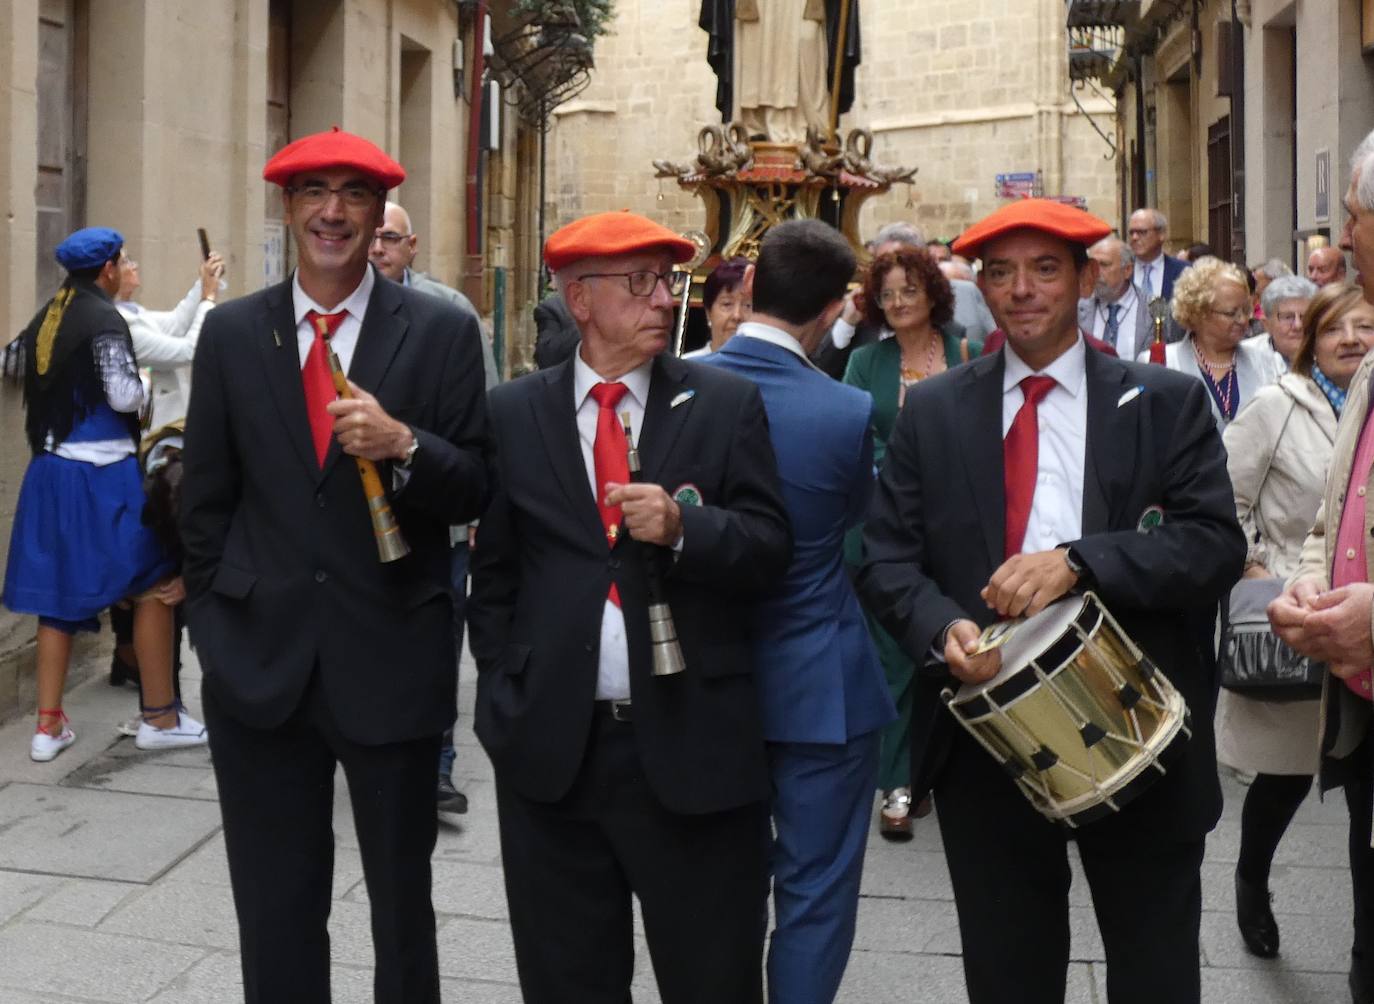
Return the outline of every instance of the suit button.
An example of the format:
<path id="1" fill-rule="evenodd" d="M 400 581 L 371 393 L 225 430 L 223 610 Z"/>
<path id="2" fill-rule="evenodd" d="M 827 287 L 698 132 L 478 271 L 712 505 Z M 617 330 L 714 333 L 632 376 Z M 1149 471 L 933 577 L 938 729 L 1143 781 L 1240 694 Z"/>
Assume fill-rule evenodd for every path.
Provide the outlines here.
<path id="1" fill-rule="evenodd" d="M 584 643 L 584 650 L 589 653 L 593 651 L 594 647 L 592 643 Z"/>
<path id="2" fill-rule="evenodd" d="M 315 498 L 316 503 L 319 508 L 322 509 L 326 508 L 326 502 L 325 497 L 321 494 L 317 494 Z"/>
<path id="3" fill-rule="evenodd" d="M 328 577 L 326 572 L 322 570 L 317 570 L 314 577 L 317 583 L 324 583 Z"/>
<path id="4" fill-rule="evenodd" d="M 612 570 L 619 570 L 621 566 L 620 560 L 616 558 L 611 558 L 608 563 L 608 567 Z"/>

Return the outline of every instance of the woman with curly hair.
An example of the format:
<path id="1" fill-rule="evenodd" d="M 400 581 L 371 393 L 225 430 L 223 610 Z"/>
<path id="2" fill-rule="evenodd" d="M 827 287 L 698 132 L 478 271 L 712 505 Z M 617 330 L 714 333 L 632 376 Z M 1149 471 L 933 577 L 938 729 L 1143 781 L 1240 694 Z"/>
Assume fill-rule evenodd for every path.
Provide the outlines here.
<path id="1" fill-rule="evenodd" d="M 953 321 L 954 298 L 951 286 L 929 254 L 921 248 L 905 247 L 878 256 L 865 277 L 861 300 L 866 318 L 884 325 L 879 341 L 855 350 L 848 361 L 843 382 L 868 391 L 874 400 L 874 463 L 881 469 L 887 444 L 907 389 L 917 382 L 954 367 L 981 353 L 981 343 L 970 343 L 962 327 Z M 914 663 L 866 610 L 869 631 L 878 650 L 900 717 L 883 731 L 879 778 L 884 797 L 880 818 L 880 833 L 889 840 L 906 840 L 912 837 L 910 774 Z M 856 567 L 862 563 L 862 527 L 857 527 L 846 538 L 846 561 Z"/>
<path id="2" fill-rule="evenodd" d="M 1207 387 L 1214 416 L 1219 429 L 1224 429 L 1260 388 L 1276 381 L 1281 371 L 1278 355 L 1266 346 L 1244 342 L 1249 335 L 1252 309 L 1247 275 L 1238 267 L 1214 257 L 1203 257 L 1175 280 L 1171 305 L 1173 317 L 1186 331 L 1183 339 L 1167 346 L 1165 364 L 1171 369 L 1197 377 Z M 1148 351 L 1140 355 L 1140 361 L 1148 361 Z"/>

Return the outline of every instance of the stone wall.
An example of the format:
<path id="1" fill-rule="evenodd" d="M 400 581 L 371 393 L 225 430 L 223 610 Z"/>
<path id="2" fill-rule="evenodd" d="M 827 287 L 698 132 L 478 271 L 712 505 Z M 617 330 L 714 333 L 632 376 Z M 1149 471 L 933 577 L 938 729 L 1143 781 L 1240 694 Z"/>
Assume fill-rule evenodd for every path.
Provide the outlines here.
<path id="1" fill-rule="evenodd" d="M 1047 194 L 1084 195 L 1094 211 L 1110 216 L 1115 212 L 1115 166 L 1102 156 L 1109 150 L 1069 99 L 1062 0 L 968 0 L 913 3 L 908 0 L 862 0 L 863 60 L 857 74 L 855 107 L 841 120 L 841 131 L 864 124 L 875 132 L 874 160 L 920 167 L 915 184 L 869 201 L 860 219 L 865 234 L 890 220 L 914 219 L 936 236 L 950 237 L 1002 203 L 993 194 L 996 173 L 1042 170 Z M 551 227 L 590 212 L 631 207 L 677 229 L 702 226 L 701 204 L 671 182 L 653 179 L 653 158 L 688 161 L 695 155 L 697 130 L 720 119 L 714 107 L 715 78 L 705 60 L 707 37 L 696 25 L 700 0 L 620 0 L 612 35 L 597 42 L 597 68 L 591 85 L 578 99 L 559 109 L 551 138 L 549 211 Z M 1113 128 L 1113 105 L 1091 93 L 1081 98 L 1107 132 Z"/>

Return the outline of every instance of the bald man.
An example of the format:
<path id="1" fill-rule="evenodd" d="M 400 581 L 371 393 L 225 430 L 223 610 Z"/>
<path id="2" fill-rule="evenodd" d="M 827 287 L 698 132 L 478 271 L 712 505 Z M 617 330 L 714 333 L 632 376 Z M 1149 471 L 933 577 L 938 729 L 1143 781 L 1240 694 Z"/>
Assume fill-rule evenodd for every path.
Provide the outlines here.
<path id="1" fill-rule="evenodd" d="M 1346 278 L 1346 264 L 1343 252 L 1339 248 L 1327 246 L 1315 249 L 1310 253 L 1307 264 L 1307 277 L 1319 288 L 1333 283 L 1344 282 Z"/>

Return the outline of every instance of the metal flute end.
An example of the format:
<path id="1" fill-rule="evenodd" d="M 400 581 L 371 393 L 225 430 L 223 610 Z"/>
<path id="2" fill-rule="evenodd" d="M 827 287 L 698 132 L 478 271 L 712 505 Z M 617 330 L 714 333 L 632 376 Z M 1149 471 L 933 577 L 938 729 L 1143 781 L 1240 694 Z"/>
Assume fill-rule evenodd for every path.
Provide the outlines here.
<path id="1" fill-rule="evenodd" d="M 682 672 L 686 667 L 670 609 L 666 603 L 651 603 L 648 609 L 648 616 L 653 659 L 652 672 L 655 676 L 675 675 Z"/>
<path id="2" fill-rule="evenodd" d="M 368 499 L 370 513 L 381 562 L 386 563 L 398 560 L 410 553 L 410 549 L 405 539 L 386 498 Z"/>

